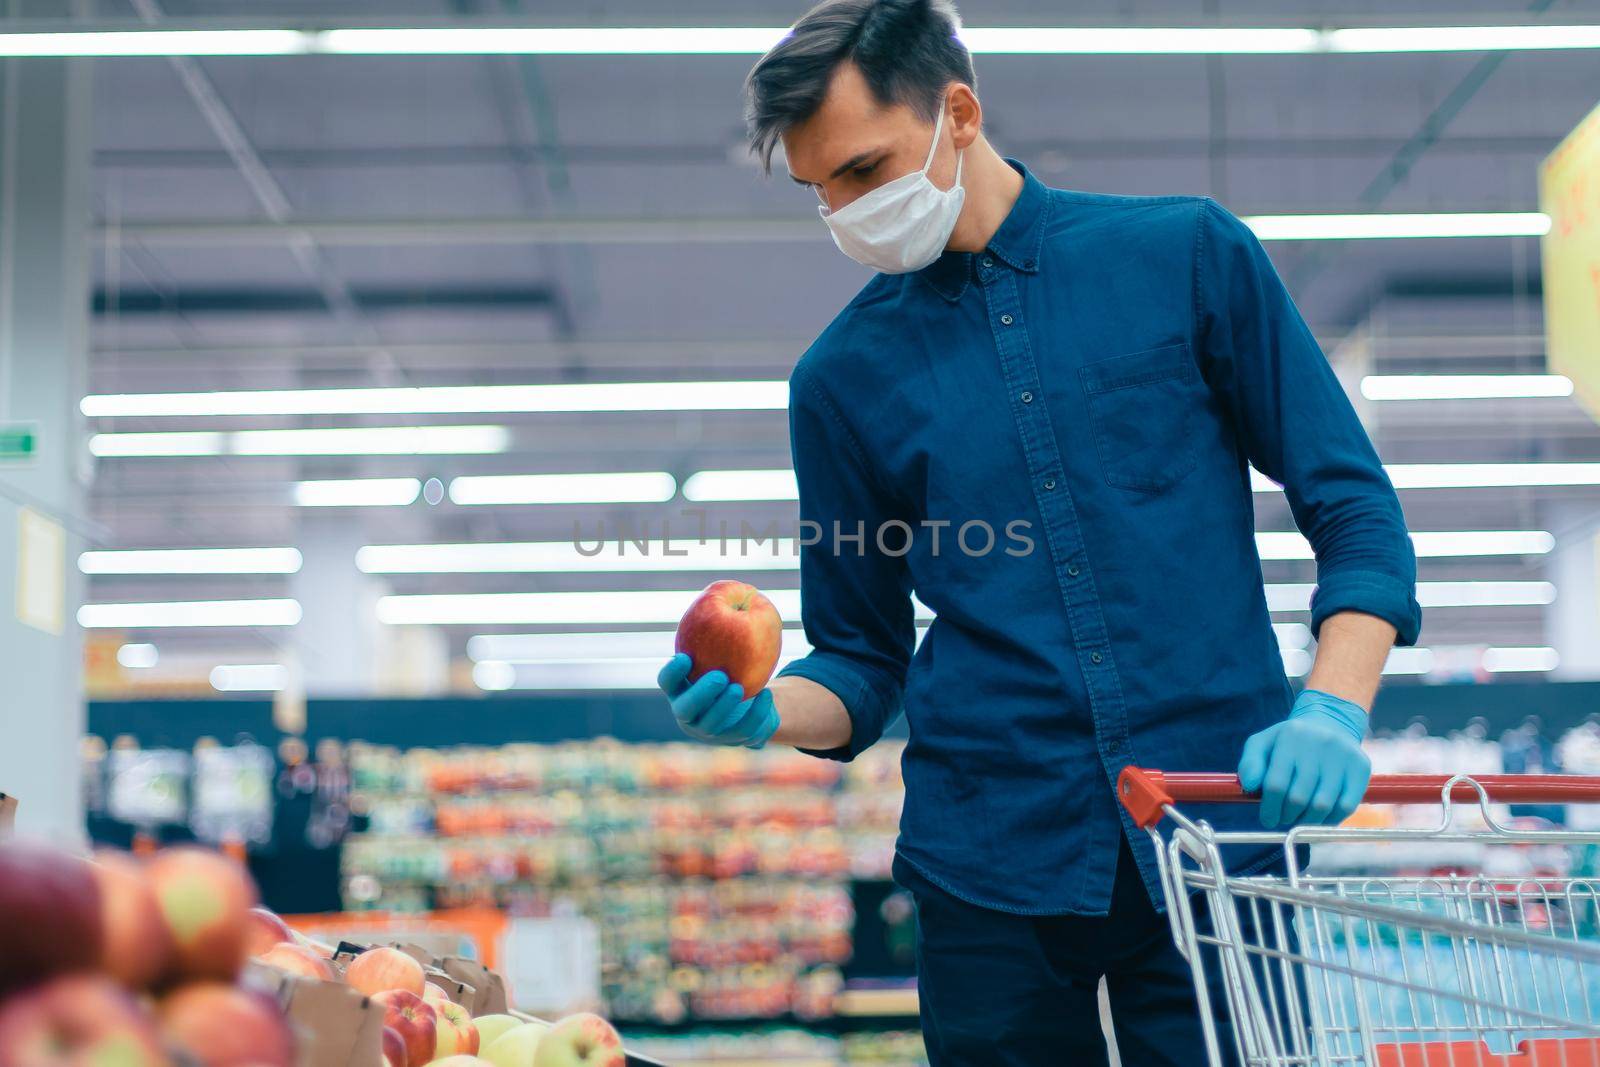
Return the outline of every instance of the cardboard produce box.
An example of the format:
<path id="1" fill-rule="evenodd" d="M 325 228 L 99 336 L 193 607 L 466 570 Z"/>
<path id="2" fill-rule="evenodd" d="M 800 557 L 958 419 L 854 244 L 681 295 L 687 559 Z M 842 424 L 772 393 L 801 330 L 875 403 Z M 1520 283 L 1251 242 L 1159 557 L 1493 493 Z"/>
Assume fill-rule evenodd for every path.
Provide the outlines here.
<path id="1" fill-rule="evenodd" d="M 251 962 L 246 965 L 244 977 L 247 984 L 263 989 L 275 995 L 298 1039 L 300 1067 L 381 1067 L 383 1012 L 381 1005 L 341 982 L 330 982 L 286 974 L 266 965 Z"/>

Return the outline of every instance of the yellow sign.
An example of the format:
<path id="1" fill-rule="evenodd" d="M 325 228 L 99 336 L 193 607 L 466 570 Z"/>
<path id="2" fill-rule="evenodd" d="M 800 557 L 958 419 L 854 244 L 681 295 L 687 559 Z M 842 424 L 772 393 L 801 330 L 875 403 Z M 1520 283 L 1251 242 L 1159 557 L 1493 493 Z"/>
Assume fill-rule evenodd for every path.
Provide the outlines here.
<path id="1" fill-rule="evenodd" d="M 1595 108 L 1556 148 L 1539 167 L 1539 196 L 1541 210 L 1551 218 L 1550 230 L 1542 241 L 1542 269 L 1548 369 L 1572 379 L 1577 396 L 1595 418 L 1600 421 L 1600 107 Z"/>
<path id="2" fill-rule="evenodd" d="M 28 508 L 19 508 L 16 611 L 17 618 L 26 625 L 56 635 L 62 634 L 64 625 L 66 547 L 64 529 L 52 520 Z"/>

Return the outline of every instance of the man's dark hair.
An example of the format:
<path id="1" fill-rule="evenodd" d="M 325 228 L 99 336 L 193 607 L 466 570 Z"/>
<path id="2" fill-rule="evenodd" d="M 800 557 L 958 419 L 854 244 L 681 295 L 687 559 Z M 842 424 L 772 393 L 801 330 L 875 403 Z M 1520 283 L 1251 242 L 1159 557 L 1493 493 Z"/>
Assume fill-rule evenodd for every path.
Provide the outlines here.
<path id="1" fill-rule="evenodd" d="M 951 0 L 825 0 L 805 14 L 785 37 L 755 65 L 744 84 L 750 147 L 769 172 L 775 147 L 782 133 L 811 117 L 819 108 L 834 72 L 845 60 L 856 64 L 880 105 L 904 104 L 931 122 L 947 87 L 953 82 L 977 85 L 970 54 L 958 38 L 959 17 Z"/>

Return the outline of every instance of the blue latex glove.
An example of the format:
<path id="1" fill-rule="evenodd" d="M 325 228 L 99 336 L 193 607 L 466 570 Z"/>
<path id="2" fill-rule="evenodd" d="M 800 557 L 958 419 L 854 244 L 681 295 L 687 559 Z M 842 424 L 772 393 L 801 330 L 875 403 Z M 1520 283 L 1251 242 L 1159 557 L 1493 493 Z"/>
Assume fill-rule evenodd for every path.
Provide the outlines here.
<path id="1" fill-rule="evenodd" d="M 1305 824 L 1339 824 L 1359 806 L 1370 777 L 1370 761 L 1360 746 L 1367 729 L 1368 714 L 1354 703 L 1322 691 L 1308 689 L 1299 693 L 1287 720 L 1252 735 L 1245 744 L 1237 772 L 1245 791 L 1261 793 L 1260 820 L 1269 829 Z"/>
<path id="2" fill-rule="evenodd" d="M 691 656 L 679 652 L 663 667 L 658 676 L 658 685 L 667 696 L 680 728 L 691 738 L 708 743 L 761 748 L 778 728 L 779 718 L 771 693 L 766 688 L 747 700 L 739 683 L 731 683 L 724 672 L 713 669 L 690 685 L 687 678 L 692 666 Z"/>

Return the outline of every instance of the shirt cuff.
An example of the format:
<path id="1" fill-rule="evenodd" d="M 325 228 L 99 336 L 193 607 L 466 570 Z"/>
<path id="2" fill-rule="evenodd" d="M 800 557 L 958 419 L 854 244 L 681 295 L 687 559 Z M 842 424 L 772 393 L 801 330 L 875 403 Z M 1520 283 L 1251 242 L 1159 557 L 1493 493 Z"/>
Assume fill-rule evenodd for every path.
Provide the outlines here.
<path id="1" fill-rule="evenodd" d="M 792 661 L 779 672 L 779 676 L 803 677 L 825 687 L 835 694 L 844 705 L 852 724 L 851 737 L 845 745 L 826 750 L 798 749 L 810 755 L 845 762 L 850 761 L 877 741 L 899 709 L 899 692 L 874 671 L 843 656 L 822 652 L 813 652 L 805 657 Z"/>
<path id="2" fill-rule="evenodd" d="M 1396 645 L 1412 646 L 1420 635 L 1421 609 L 1416 600 L 1414 584 L 1389 574 L 1373 571 L 1341 571 L 1321 579 L 1311 601 L 1311 628 L 1314 636 L 1319 635 L 1322 622 L 1331 615 L 1345 611 L 1358 611 L 1390 622 L 1397 630 Z"/>

